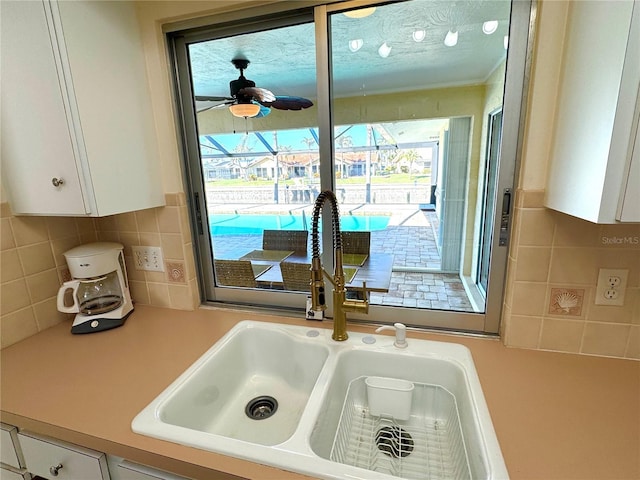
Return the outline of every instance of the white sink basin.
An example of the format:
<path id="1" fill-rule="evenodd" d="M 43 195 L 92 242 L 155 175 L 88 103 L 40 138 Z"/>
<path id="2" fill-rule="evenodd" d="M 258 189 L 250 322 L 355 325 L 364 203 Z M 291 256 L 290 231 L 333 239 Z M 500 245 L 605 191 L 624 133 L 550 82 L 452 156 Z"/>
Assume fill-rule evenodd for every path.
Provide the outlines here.
<path id="1" fill-rule="evenodd" d="M 176 427 L 266 445 L 274 445 L 286 441 L 295 431 L 317 378 L 329 354 L 329 348 L 302 335 L 264 323 L 245 323 L 218 342 L 193 365 L 168 389 L 153 402 L 154 419 L 169 427 Z"/>
<path id="2" fill-rule="evenodd" d="M 470 353 L 466 347 L 457 344 L 409 339 L 409 347 L 401 350 L 393 346 L 393 337 L 352 333 L 346 342 L 336 342 L 331 339 L 331 331 L 310 326 L 293 326 L 261 322 L 245 321 L 238 324 L 133 419 L 132 429 L 137 433 L 282 468 L 319 478 L 336 479 L 448 478 L 504 479 L 508 476 Z M 364 385 L 368 377 L 382 377 L 382 385 L 411 385 L 409 396 L 410 412 L 399 421 L 385 414 L 370 414 L 368 394 Z"/>
<path id="3" fill-rule="evenodd" d="M 404 478 L 444 478 L 449 479 L 488 478 L 481 424 L 474 411 L 479 399 L 475 398 L 471 384 L 459 359 L 443 357 L 432 350 L 433 356 L 424 356 L 406 352 L 357 349 L 345 352 L 339 356 L 334 373 L 310 439 L 310 446 L 317 455 L 323 458 Z M 404 391 L 392 388 L 368 391 L 364 381 L 367 377 L 400 379 L 414 385 L 411 396 L 410 417 L 398 421 L 390 415 L 371 415 L 369 405 L 374 395 L 384 395 L 391 400 L 390 409 L 403 400 Z M 452 344 L 441 344 L 451 351 L 446 356 L 456 355 L 463 359 L 469 355 L 465 347 Z M 413 346 L 418 347 L 422 344 L 412 340 Z"/>

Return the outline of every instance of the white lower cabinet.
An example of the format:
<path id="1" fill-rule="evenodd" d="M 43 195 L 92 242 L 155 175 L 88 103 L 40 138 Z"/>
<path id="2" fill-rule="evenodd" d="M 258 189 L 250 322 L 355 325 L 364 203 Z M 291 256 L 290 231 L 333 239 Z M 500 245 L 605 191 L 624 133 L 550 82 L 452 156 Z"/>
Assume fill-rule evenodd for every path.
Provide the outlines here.
<path id="1" fill-rule="evenodd" d="M 0 463 L 0 480 L 56 480 L 60 479 L 83 480 L 190 480 L 189 478 L 180 476 L 161 470 L 129 461 L 122 458 L 108 455 L 105 463 L 105 454 L 49 438 L 38 436 L 31 433 L 20 434 L 21 440 L 27 445 L 29 468 L 17 468 L 5 463 Z M 213 472 L 210 480 L 218 478 Z M 5 438 L 3 434 L 2 442 L 4 450 Z"/>
<path id="2" fill-rule="evenodd" d="M 32 480 L 32 477 L 30 473 L 23 470 L 11 470 L 3 466 L 0 469 L 0 480 Z"/>
<path id="3" fill-rule="evenodd" d="M 32 480 L 33 478 L 30 473 L 23 469 L 20 470 L 10 469 L 3 465 L 0 469 L 0 480 Z"/>
<path id="4" fill-rule="evenodd" d="M 134 463 L 128 460 L 55 439 L 26 431 L 19 431 L 16 427 L 2 423 L 0 427 L 0 480 L 34 480 L 38 478 L 50 480 L 189 480 L 184 477 L 150 467 Z"/>
<path id="5" fill-rule="evenodd" d="M 2 423 L 0 426 L 0 480 L 31 480 L 31 476 L 27 471 L 25 467 L 25 463 L 20 446 L 18 438 L 18 431 L 16 427 Z"/>
<path id="6" fill-rule="evenodd" d="M 105 454 L 57 440 L 22 431 L 18 435 L 25 461 L 27 470 L 31 473 L 48 479 L 73 480 L 110 480 L 109 472 Z"/>
<path id="7" fill-rule="evenodd" d="M 167 472 L 138 464 L 116 457 L 108 456 L 108 462 L 111 474 L 111 480 L 188 480 L 184 478 Z"/>
<path id="8" fill-rule="evenodd" d="M 0 426 L 0 462 L 5 466 L 9 466 L 15 469 L 20 469 L 25 467 L 24 460 L 18 439 L 18 431 L 16 427 L 2 423 Z"/>

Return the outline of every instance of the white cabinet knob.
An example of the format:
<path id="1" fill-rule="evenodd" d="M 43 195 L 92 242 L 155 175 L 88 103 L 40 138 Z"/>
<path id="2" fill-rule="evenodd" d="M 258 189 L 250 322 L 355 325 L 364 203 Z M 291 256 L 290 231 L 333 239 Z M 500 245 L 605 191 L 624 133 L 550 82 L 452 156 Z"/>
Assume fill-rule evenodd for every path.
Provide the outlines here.
<path id="1" fill-rule="evenodd" d="M 49 469 L 49 472 L 54 476 L 58 476 L 58 474 L 59 470 L 63 468 L 63 466 L 60 462 L 59 464 L 55 466 L 51 466 Z"/>

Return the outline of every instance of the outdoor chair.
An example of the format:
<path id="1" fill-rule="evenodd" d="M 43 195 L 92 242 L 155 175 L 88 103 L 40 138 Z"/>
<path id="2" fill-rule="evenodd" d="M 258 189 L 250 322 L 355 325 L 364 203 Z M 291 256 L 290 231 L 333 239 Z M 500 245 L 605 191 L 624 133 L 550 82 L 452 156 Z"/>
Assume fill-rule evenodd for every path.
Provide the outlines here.
<path id="1" fill-rule="evenodd" d="M 370 251 L 370 237 L 371 235 L 369 231 L 341 231 L 342 245 L 343 254 L 362 254 L 369 255 Z"/>
<path id="2" fill-rule="evenodd" d="M 218 285 L 233 286 L 253 288 L 257 287 L 253 269 L 250 261 L 242 260 L 215 260 L 214 265 L 215 273 Z"/>
<path id="3" fill-rule="evenodd" d="M 311 264 L 307 263 L 287 262 L 280 262 L 280 266 L 283 282 L 283 286 L 284 290 L 293 291 L 299 291 L 310 292 L 310 287 L 311 273 L 310 275 Z"/>
<path id="4" fill-rule="evenodd" d="M 264 230 L 263 235 L 263 250 L 270 250 L 293 251 L 297 253 L 301 253 L 306 254 L 307 250 L 308 236 L 308 230 Z"/>

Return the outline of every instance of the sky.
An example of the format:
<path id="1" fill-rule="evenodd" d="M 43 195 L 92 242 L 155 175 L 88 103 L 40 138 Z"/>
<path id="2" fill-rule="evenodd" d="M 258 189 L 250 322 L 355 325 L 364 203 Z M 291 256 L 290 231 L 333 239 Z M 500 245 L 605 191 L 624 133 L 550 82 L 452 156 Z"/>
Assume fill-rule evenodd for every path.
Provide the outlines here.
<path id="1" fill-rule="evenodd" d="M 236 152 L 243 141 L 250 151 L 266 151 L 266 147 L 262 143 L 257 136 L 252 133 L 231 133 L 227 134 L 217 134 L 212 137 L 230 152 Z M 280 150 L 286 147 L 290 147 L 294 151 L 317 150 L 317 143 L 310 146 L 302 140 L 313 138 L 312 134 L 308 128 L 303 129 L 277 130 L 277 143 Z M 350 126 L 335 126 L 336 135 L 346 136 L 350 136 L 353 146 L 362 146 L 367 145 L 367 138 L 366 125 L 362 124 Z M 275 146 L 274 136 L 274 132 L 260 132 L 263 137 L 271 146 Z M 210 145 L 211 143 L 205 138 L 201 138 L 201 145 Z M 213 153 L 209 148 L 203 147 L 203 153 Z M 315 133 L 317 136 L 317 128 L 315 128 Z"/>

